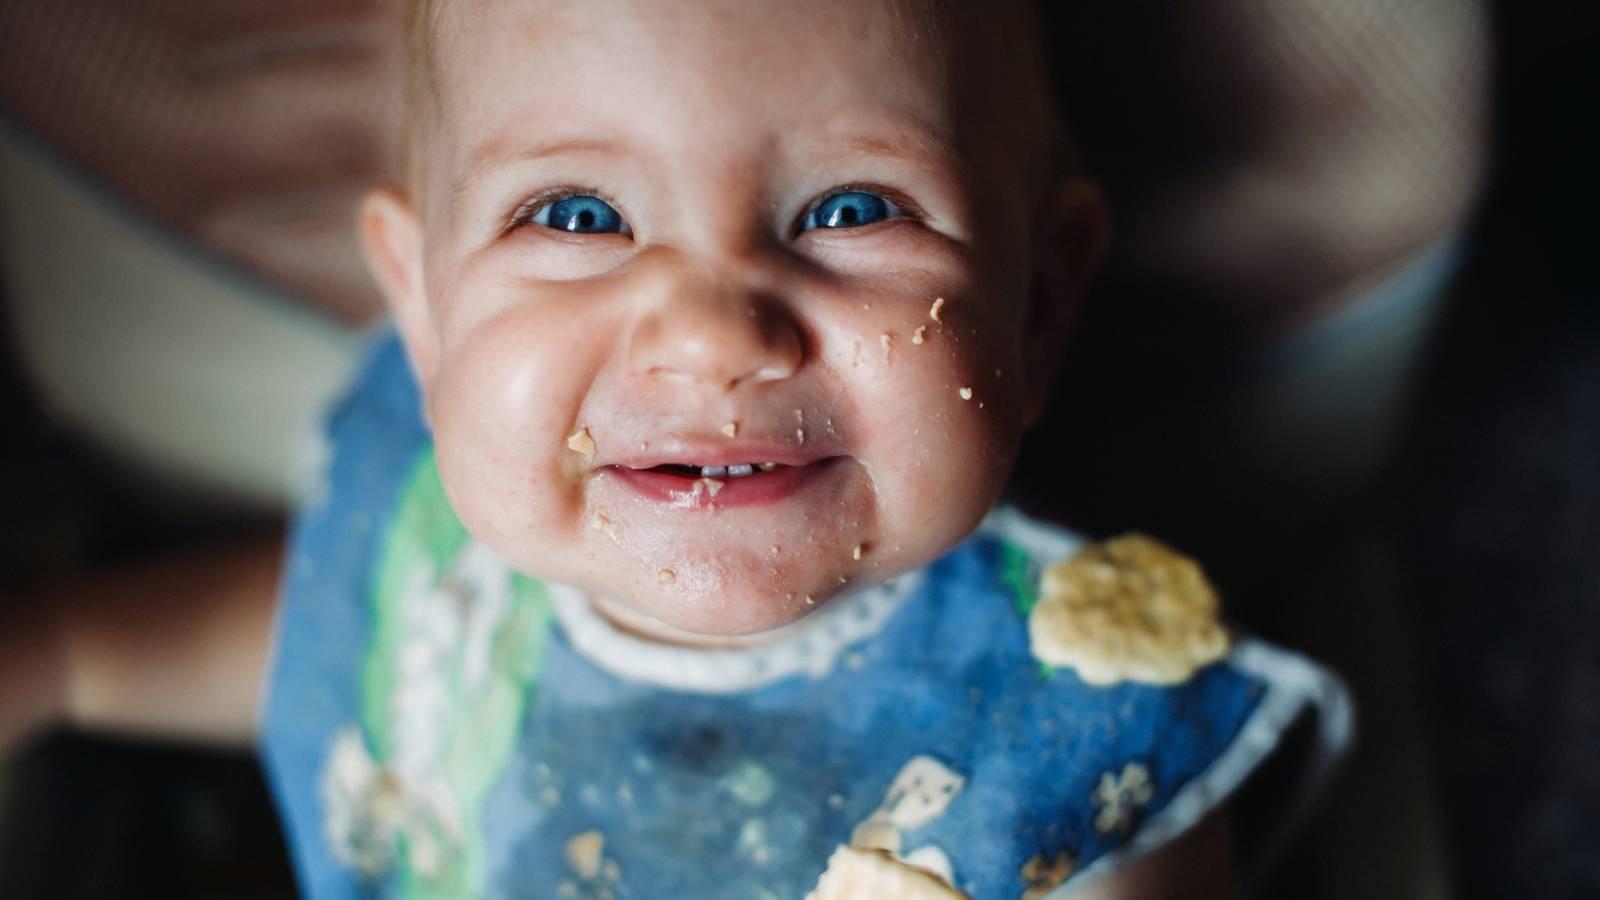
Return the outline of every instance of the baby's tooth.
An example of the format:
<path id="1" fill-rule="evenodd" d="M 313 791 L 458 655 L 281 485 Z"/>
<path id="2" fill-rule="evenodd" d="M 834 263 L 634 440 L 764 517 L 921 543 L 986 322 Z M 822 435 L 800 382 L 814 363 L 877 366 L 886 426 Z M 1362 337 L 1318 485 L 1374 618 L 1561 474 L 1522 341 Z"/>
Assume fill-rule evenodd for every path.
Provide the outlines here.
<path id="1" fill-rule="evenodd" d="M 754 473 L 754 464 L 742 464 L 740 465 L 727 466 L 727 475 L 731 477 L 747 476 Z"/>
<path id="2" fill-rule="evenodd" d="M 722 466 L 706 466 L 702 468 L 702 477 L 709 478 L 716 478 L 725 477 L 728 473 L 728 467 Z"/>

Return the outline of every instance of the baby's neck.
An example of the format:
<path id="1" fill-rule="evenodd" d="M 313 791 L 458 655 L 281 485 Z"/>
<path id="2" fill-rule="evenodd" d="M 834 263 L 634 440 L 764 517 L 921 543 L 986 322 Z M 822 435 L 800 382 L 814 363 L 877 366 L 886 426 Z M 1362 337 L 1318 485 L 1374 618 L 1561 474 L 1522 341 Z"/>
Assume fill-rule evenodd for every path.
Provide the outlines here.
<path id="1" fill-rule="evenodd" d="M 596 612 L 618 629 L 640 639 L 663 644 L 700 649 L 742 649 L 767 643 L 792 631 L 794 624 L 770 630 L 747 635 L 710 635 L 681 630 L 630 608 L 626 604 L 607 598 L 589 595 L 585 598 Z"/>

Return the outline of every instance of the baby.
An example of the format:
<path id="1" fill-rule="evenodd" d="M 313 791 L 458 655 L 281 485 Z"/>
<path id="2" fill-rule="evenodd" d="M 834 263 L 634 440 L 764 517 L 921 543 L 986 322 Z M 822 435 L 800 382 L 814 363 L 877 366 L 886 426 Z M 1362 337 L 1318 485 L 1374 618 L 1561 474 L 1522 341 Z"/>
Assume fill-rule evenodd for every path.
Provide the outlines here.
<path id="1" fill-rule="evenodd" d="M 332 421 L 325 490 L 295 528 L 281 599 L 260 739 L 308 897 L 801 898 L 835 857 L 910 867 L 948 896 L 1018 897 L 1227 896 L 1233 885 L 1219 811 L 1303 707 L 1338 722 L 1338 689 L 1310 664 L 1253 642 L 1163 685 L 1087 676 L 1029 641 L 1042 570 L 1078 548 L 1076 540 L 998 505 L 1024 432 L 1044 414 L 1064 335 L 1108 231 L 1097 190 L 1077 172 L 1050 96 L 1038 12 L 1031 3 L 967 4 L 937 0 L 654 0 L 647 2 L 418 0 L 414 18 L 407 185 L 374 194 L 362 208 L 359 234 L 394 317 Z M 1090 582 L 1128 576 L 1113 553 L 1086 569 Z M 1130 575 L 1165 592 L 1166 574 Z"/>

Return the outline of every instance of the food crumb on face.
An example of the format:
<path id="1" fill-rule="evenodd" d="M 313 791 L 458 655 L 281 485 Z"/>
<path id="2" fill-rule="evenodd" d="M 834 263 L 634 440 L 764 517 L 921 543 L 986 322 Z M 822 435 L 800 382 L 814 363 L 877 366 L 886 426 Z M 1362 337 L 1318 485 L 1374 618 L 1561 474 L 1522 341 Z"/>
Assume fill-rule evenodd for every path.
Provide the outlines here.
<path id="1" fill-rule="evenodd" d="M 942 309 L 945 303 L 945 298 L 939 297 L 934 300 L 929 312 L 930 318 L 937 322 L 942 322 Z"/>
<path id="2" fill-rule="evenodd" d="M 857 543 L 852 550 L 852 558 L 858 561 L 863 558 L 864 544 Z"/>
<path id="3" fill-rule="evenodd" d="M 964 386 L 960 388 L 958 392 L 962 400 L 971 400 L 973 396 L 973 391 L 971 387 Z"/>
<path id="4" fill-rule="evenodd" d="M 770 545 L 770 551 L 772 555 L 778 555 L 780 552 L 780 546 L 776 544 Z"/>
<path id="5" fill-rule="evenodd" d="M 893 336 L 888 333 L 880 334 L 880 343 L 882 348 L 885 361 L 889 360 L 893 344 Z"/>
<path id="6" fill-rule="evenodd" d="M 802 428 L 797 428 L 795 432 L 797 443 L 804 444 L 806 439 L 806 431 Z"/>
<path id="7" fill-rule="evenodd" d="M 591 524 L 594 529 L 605 534 L 614 541 L 619 541 L 618 529 L 616 524 L 609 519 L 601 509 L 597 507 L 593 510 Z"/>
<path id="8" fill-rule="evenodd" d="M 725 485 L 725 482 L 715 478 L 705 477 L 700 480 L 710 498 L 715 498 Z"/>
<path id="9" fill-rule="evenodd" d="M 578 453 L 587 459 L 591 459 L 595 455 L 597 447 L 586 426 L 580 426 L 580 428 L 567 438 L 567 447 L 571 450 Z"/>
<path id="10" fill-rule="evenodd" d="M 721 430 L 724 435 L 730 438 L 736 437 L 739 429 L 739 424 L 735 421 L 730 421 L 722 426 Z"/>
<path id="11" fill-rule="evenodd" d="M 806 605 L 815 605 L 815 601 L 813 595 L 806 595 L 804 598 Z"/>
<path id="12" fill-rule="evenodd" d="M 926 340 L 926 336 L 927 326 L 919 326 L 913 331 L 912 342 L 915 345 L 923 345 Z"/>
<path id="13" fill-rule="evenodd" d="M 658 582 L 662 584 L 668 584 L 673 583 L 676 579 L 676 575 L 675 571 L 669 568 L 658 569 L 657 576 Z"/>

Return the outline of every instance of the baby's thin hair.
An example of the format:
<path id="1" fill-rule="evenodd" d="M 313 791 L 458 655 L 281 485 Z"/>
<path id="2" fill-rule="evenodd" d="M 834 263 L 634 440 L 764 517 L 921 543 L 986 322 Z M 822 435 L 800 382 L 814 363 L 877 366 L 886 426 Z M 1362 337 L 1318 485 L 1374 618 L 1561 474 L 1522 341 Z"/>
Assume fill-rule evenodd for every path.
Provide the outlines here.
<path id="1" fill-rule="evenodd" d="M 419 142 L 419 129 L 427 127 L 432 118 L 437 98 L 433 49 L 444 0 L 410 0 L 408 7 L 404 125 L 402 155 L 404 172 L 408 187 L 414 190 L 420 184 L 421 164 L 417 150 Z"/>

